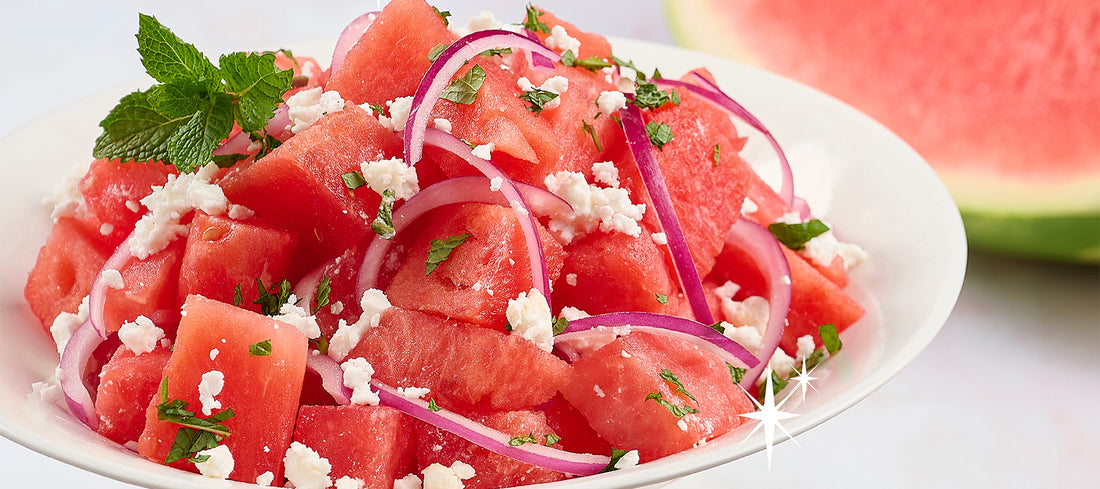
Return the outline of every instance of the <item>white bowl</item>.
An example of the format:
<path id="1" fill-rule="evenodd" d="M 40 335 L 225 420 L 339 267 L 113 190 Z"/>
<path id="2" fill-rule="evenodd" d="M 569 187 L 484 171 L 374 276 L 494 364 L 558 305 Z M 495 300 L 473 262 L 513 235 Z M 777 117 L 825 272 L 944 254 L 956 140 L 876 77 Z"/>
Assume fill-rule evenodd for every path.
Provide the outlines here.
<path id="1" fill-rule="evenodd" d="M 713 72 L 721 86 L 767 125 L 790 154 L 796 173 L 796 192 L 807 199 L 818 216 L 831 223 L 842 240 L 858 243 L 868 251 L 871 259 L 852 271 L 850 290 L 867 308 L 867 316 L 842 334 L 844 351 L 814 371 L 816 388 L 801 403 L 789 402 L 784 409 L 800 415 L 782 423 L 795 436 L 844 411 L 892 378 L 930 342 L 951 312 L 961 287 L 966 259 L 966 243 L 959 213 L 943 185 L 916 152 L 880 124 L 835 99 L 789 80 L 707 55 L 662 45 L 626 40 L 613 40 L 616 55 L 649 70 L 658 65 L 667 77 L 703 65 Z M 255 487 L 205 478 L 150 462 L 87 429 L 63 408 L 28 397 L 32 383 L 50 377 L 57 364 L 57 352 L 22 299 L 23 284 L 50 227 L 48 212 L 40 203 L 71 166 L 88 160 L 99 121 L 124 93 L 148 85 L 143 83 L 119 88 L 76 103 L 26 127 L 0 141 L 0 179 L 6 187 L 0 194 L 0 254 L 5 257 L 0 276 L 0 434 L 29 448 L 84 469 L 133 484 L 156 488 Z M 535 487 L 624 488 L 657 484 L 737 459 L 766 448 L 762 430 L 746 437 L 757 422 L 749 420 L 744 427 L 698 448 L 630 469 Z M 745 152 L 770 158 L 751 137 Z M 331 46 L 312 49 L 295 48 L 298 53 L 320 53 Z"/>

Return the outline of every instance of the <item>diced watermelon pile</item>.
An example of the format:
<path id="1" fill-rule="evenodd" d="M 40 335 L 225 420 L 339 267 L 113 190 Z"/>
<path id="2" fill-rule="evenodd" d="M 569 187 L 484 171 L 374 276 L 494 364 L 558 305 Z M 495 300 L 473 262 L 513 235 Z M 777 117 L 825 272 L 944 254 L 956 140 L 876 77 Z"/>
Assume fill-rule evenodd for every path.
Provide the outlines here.
<path id="1" fill-rule="evenodd" d="M 422 0 L 390 1 L 332 73 L 313 60 L 278 52 L 275 64 L 297 76 L 285 95 L 293 125 L 268 130 L 282 144 L 260 157 L 253 151 L 228 169 L 206 168 L 191 176 L 159 162 L 94 161 L 76 188 L 82 199 L 59 205 L 55 225 L 26 281 L 25 298 L 47 334 L 64 336 L 63 326 L 87 308 L 91 324 L 110 338 L 91 364 L 98 432 L 156 463 L 244 482 L 321 488 L 358 480 L 362 487 L 390 489 L 398 479 L 449 466 L 468 488 L 491 488 L 559 481 L 577 474 L 508 457 L 529 443 L 609 458 L 617 450 L 635 450 L 642 463 L 680 452 L 736 430 L 754 405 L 732 376 L 734 368 L 694 342 L 649 331 L 616 330 L 576 354 L 553 348 L 556 318 L 619 312 L 642 312 L 695 319 L 672 259 L 669 240 L 619 118 L 623 86 L 639 86 L 615 69 L 608 40 L 531 6 L 534 36 L 559 54 L 576 41 L 578 66 L 539 67 L 523 50 L 475 55 L 452 78 L 462 78 L 478 65 L 485 74 L 472 101 L 433 100 L 428 125 L 461 139 L 504 174 L 483 183 L 492 192 L 530 185 L 525 203 L 450 195 L 411 221 L 403 213 L 426 187 L 482 172 L 450 150 L 429 146 L 411 171 L 404 161 L 404 109 L 433 63 L 428 55 L 459 39 L 450 20 Z M 732 301 L 766 295 L 766 274 L 755 258 L 726 243 L 728 229 L 742 217 L 766 225 L 789 217 L 790 208 L 737 154 L 744 142 L 723 109 L 682 88 L 667 103 L 642 112 L 645 123 L 668 126 L 673 136 L 653 151 L 714 316 L 725 319 L 717 291 L 729 280 L 740 286 Z M 806 334 L 821 346 L 818 326 L 829 323 L 842 331 L 861 319 L 864 308 L 845 293 L 848 264 L 838 255 L 826 267 L 784 246 L 793 297 L 780 347 L 793 357 Z M 372 402 L 355 377 L 365 372 L 378 382 L 511 438 L 508 449 L 489 449 L 453 433 L 434 415 Z M 345 105 L 300 128 L 296 103 L 322 91 L 340 96 Z M 182 180 L 190 203 L 164 216 L 152 209 Z M 524 95 L 529 86 L 548 90 L 554 101 L 540 109 Z M 379 273 L 372 291 L 359 284 L 369 264 Z M 375 254 L 389 225 L 397 227 L 385 254 Z M 530 266 L 540 256 L 548 290 Z M 413 190 L 394 199 L 383 188 Z"/>

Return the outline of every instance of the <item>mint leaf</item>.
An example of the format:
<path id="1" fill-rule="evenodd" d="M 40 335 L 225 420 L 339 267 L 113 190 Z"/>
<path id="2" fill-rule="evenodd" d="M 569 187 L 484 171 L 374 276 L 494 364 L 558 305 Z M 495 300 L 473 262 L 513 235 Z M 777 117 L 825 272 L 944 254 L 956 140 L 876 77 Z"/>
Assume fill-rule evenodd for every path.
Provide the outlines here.
<path id="1" fill-rule="evenodd" d="M 431 411 L 433 412 L 437 412 L 441 410 L 441 409 L 436 403 L 434 399 L 435 398 L 430 398 L 428 402 L 428 404 L 427 408 Z"/>
<path id="2" fill-rule="evenodd" d="M 600 69 L 611 66 L 610 62 L 597 56 L 591 56 L 587 58 L 578 59 L 572 50 L 568 50 L 562 54 L 561 62 L 564 66 L 571 67 L 579 67 L 594 72 Z"/>
<path id="3" fill-rule="evenodd" d="M 341 178 L 346 188 L 350 190 L 355 190 L 364 186 L 367 184 L 362 174 L 357 171 L 353 171 L 341 174 Z"/>
<path id="4" fill-rule="evenodd" d="M 523 27 L 533 32 L 541 32 L 549 34 L 551 31 L 547 24 L 540 21 L 539 17 L 545 13 L 537 9 L 529 4 L 526 8 L 526 20 L 522 23 Z"/>
<path id="5" fill-rule="evenodd" d="M 675 391 L 681 393 L 690 398 L 698 404 L 696 397 L 689 393 L 675 374 L 668 369 L 662 369 L 659 373 L 660 377 L 667 382 L 672 383 L 675 387 Z"/>
<path id="6" fill-rule="evenodd" d="M 582 132 L 590 136 L 594 143 L 595 147 L 598 152 L 602 152 L 601 144 L 597 133 L 595 128 L 590 124 L 586 121 L 582 120 Z M 597 112 L 596 116 L 598 117 L 602 112 Z"/>
<path id="7" fill-rule="evenodd" d="M 634 99 L 630 102 L 640 108 L 654 110 L 670 102 L 677 104 L 680 102 L 678 94 L 675 90 L 661 91 L 655 84 L 642 81 L 638 81 L 635 85 L 635 90 Z"/>
<path id="8" fill-rule="evenodd" d="M 768 229 L 776 238 L 790 249 L 797 250 L 804 248 L 807 242 L 811 239 L 824 233 L 830 228 L 818 219 L 814 219 L 803 223 L 791 224 L 779 222 L 773 223 L 768 226 Z"/>
<path id="9" fill-rule="evenodd" d="M 610 472 L 611 471 L 618 470 L 615 466 L 623 456 L 630 452 L 629 451 L 620 449 L 612 448 L 612 452 L 609 463 L 600 473 Z"/>
<path id="10" fill-rule="evenodd" d="M 146 93 L 138 91 L 123 97 L 100 124 L 104 131 L 97 139 L 93 151 L 93 158 L 118 158 L 122 161 L 166 161 L 168 157 L 166 145 L 167 141 L 188 118 L 171 118 L 157 111 L 150 102 Z"/>
<path id="11" fill-rule="evenodd" d="M 550 446 L 557 443 L 561 440 L 561 437 L 555 434 L 552 433 L 544 435 L 545 442 L 545 446 Z"/>
<path id="12" fill-rule="evenodd" d="M 264 286 L 261 280 L 257 277 L 256 284 L 259 295 L 259 297 L 251 302 L 261 306 L 261 313 L 268 316 L 276 316 L 280 314 L 281 306 L 289 301 L 289 297 L 292 293 L 292 287 L 289 281 L 285 279 L 272 285 L 270 290 Z"/>
<path id="13" fill-rule="evenodd" d="M 740 384 L 747 370 L 744 368 L 737 367 L 727 362 L 725 362 L 730 372 L 730 374 L 734 384 Z"/>
<path id="14" fill-rule="evenodd" d="M 659 293 L 655 294 L 656 301 L 660 303 L 667 305 L 668 303 L 668 296 L 665 294 L 660 294 Z"/>
<path id="15" fill-rule="evenodd" d="M 438 58 L 450 45 L 448 44 L 437 44 L 428 52 L 427 57 L 431 62 L 435 62 Z M 382 110 L 377 112 L 382 113 Z"/>
<path id="16" fill-rule="evenodd" d="M 214 94 L 212 101 L 195 112 L 191 118 L 180 126 L 166 141 L 168 160 L 182 172 L 190 172 L 212 161 L 212 153 L 233 127 L 233 106 L 230 97 L 224 94 Z"/>
<path id="17" fill-rule="evenodd" d="M 671 142 L 673 138 L 673 135 L 670 127 L 667 123 L 651 121 L 644 126 L 651 143 L 659 149 L 663 151 L 663 146 Z"/>
<path id="18" fill-rule="evenodd" d="M 262 341 L 249 346 L 250 356 L 270 356 L 272 353 L 272 343 L 270 339 Z"/>
<path id="19" fill-rule="evenodd" d="M 835 326 L 835 325 L 828 323 L 819 326 L 819 335 L 821 336 L 824 345 L 830 355 L 837 353 L 842 348 L 842 344 Z"/>
<path id="20" fill-rule="evenodd" d="M 428 256 L 426 262 L 426 275 L 429 275 L 441 263 L 446 260 L 455 248 L 465 242 L 467 238 L 472 237 L 472 235 L 467 233 L 448 237 L 444 240 L 436 239 L 430 241 L 430 246 Z"/>
<path id="21" fill-rule="evenodd" d="M 315 294 L 315 301 L 317 309 L 324 307 L 330 303 L 331 285 L 331 279 L 324 273 L 323 273 Z"/>
<path id="22" fill-rule="evenodd" d="M 670 413 L 678 418 L 682 418 L 688 414 L 696 413 L 700 412 L 698 410 L 689 406 L 679 406 L 671 403 L 663 399 L 663 395 L 660 393 L 651 393 L 646 396 L 645 400 L 653 400 L 667 409 Z"/>
<path id="23" fill-rule="evenodd" d="M 568 328 L 569 322 L 565 317 L 558 317 L 552 324 L 552 331 L 553 335 L 557 335 L 562 333 Z"/>
<path id="24" fill-rule="evenodd" d="M 720 163 L 720 144 L 716 143 L 713 148 L 713 161 L 714 167 L 718 167 Z"/>
<path id="25" fill-rule="evenodd" d="M 537 444 L 538 442 L 532 432 L 526 435 L 512 436 L 509 441 L 509 446 L 519 446 L 523 445 L 527 443 Z"/>
<path id="26" fill-rule="evenodd" d="M 529 104 L 527 108 L 536 115 L 541 114 L 546 104 L 559 97 L 557 93 L 538 88 L 534 88 L 519 95 L 519 98 Z"/>
<path id="27" fill-rule="evenodd" d="M 275 109 L 283 102 L 282 95 L 291 88 L 293 74 L 292 70 L 281 70 L 275 64 L 275 57 L 274 53 L 250 54 L 240 52 L 221 56 L 219 61 L 221 77 L 225 79 L 225 90 L 236 97 L 235 117 L 244 132 L 254 132 L 263 129 L 274 114 Z"/>
<path id="28" fill-rule="evenodd" d="M 194 46 L 183 41 L 153 17 L 145 14 L 139 14 L 138 51 L 142 58 L 141 61 L 148 74 L 159 82 L 168 83 L 179 81 L 198 82 L 213 89 L 220 81 L 217 67 Z"/>
<path id="29" fill-rule="evenodd" d="M 441 18 L 445 26 L 449 26 L 449 22 L 448 18 L 452 15 L 450 11 L 440 11 L 436 6 L 431 6 L 436 15 Z"/>
<path id="30" fill-rule="evenodd" d="M 396 195 L 394 189 L 386 189 L 383 192 L 376 218 L 371 224 L 371 229 L 383 239 L 392 240 L 396 232 L 392 218 L 393 208 L 396 201 Z"/>
<path id="31" fill-rule="evenodd" d="M 440 98 L 464 105 L 471 105 L 476 99 L 477 93 L 485 81 L 486 73 L 479 65 L 474 65 L 465 75 L 455 80 L 441 92 Z"/>
<path id="32" fill-rule="evenodd" d="M 148 100 L 151 106 L 160 113 L 173 118 L 187 117 L 194 114 L 195 108 L 204 104 L 209 92 L 202 84 L 191 81 L 177 81 L 168 83 L 154 85 L 146 91 Z"/>

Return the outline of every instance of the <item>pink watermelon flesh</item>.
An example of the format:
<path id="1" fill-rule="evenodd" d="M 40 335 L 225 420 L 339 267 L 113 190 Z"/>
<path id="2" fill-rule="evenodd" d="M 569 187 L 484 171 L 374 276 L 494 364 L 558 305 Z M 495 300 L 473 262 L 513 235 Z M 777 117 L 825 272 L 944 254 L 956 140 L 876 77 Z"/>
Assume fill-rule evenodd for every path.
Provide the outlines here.
<path id="1" fill-rule="evenodd" d="M 526 339 L 475 325 L 418 312 L 391 307 L 382 314 L 380 325 L 365 332 L 361 341 L 349 354 L 348 358 L 364 357 L 375 369 L 374 377 L 394 387 L 427 387 L 438 405 L 451 409 L 479 407 L 500 410 L 526 409 L 548 400 L 569 380 L 571 369 L 564 361 L 542 350 Z"/>
<path id="2" fill-rule="evenodd" d="M 299 236 L 299 249 L 293 261 L 295 275 L 303 274 L 327 260 L 340 254 L 371 232 L 369 225 L 376 215 L 380 199 L 379 194 L 365 187 L 349 192 L 340 175 L 359 170 L 362 163 L 401 155 L 402 142 L 393 132 L 382 127 L 375 118 L 360 108 L 350 105 L 343 110 L 326 116 L 309 128 L 293 137 L 257 162 L 237 164 L 220 183 L 228 199 L 255 211 L 257 219 L 273 228 L 288 230 Z"/>
<path id="3" fill-rule="evenodd" d="M 118 270 L 122 277 L 124 288 L 120 289 L 106 288 L 103 314 L 107 333 L 116 332 L 124 322 L 133 322 L 140 314 L 150 318 L 157 311 L 178 311 L 179 302 L 177 295 L 180 268 L 187 240 L 177 238 L 164 249 L 142 260 L 131 258 Z M 171 337 L 175 324 L 159 324 Z"/>
<path id="4" fill-rule="evenodd" d="M 161 382 L 163 370 L 171 354 L 168 348 L 159 347 L 150 352 L 136 355 L 125 346 L 120 346 L 102 368 L 96 398 L 96 414 L 99 420 L 98 433 L 120 444 L 137 441 L 142 433 L 146 420 L 146 409 L 157 394 Z"/>
<path id="5" fill-rule="evenodd" d="M 180 270 L 178 293 L 181 303 L 187 295 L 196 294 L 230 304 L 234 302 L 236 287 L 240 286 L 242 300 L 240 306 L 258 312 L 260 307 L 251 302 L 260 296 L 255 280 L 260 279 L 266 289 L 287 277 L 294 251 L 298 240 L 294 234 L 278 229 L 272 229 L 222 216 L 213 216 L 197 211 L 191 225 Z"/>
<path id="6" fill-rule="evenodd" d="M 565 398 L 582 413 L 597 433 L 614 447 L 626 450 L 637 449 L 643 463 L 691 448 L 700 442 L 715 438 L 740 425 L 743 421 L 738 415 L 753 410 L 753 405 L 745 393 L 734 383 L 727 365 L 712 354 L 691 343 L 676 338 L 642 332 L 634 332 L 621 337 L 575 362 L 573 380 L 561 390 Z M 699 411 L 679 418 L 655 400 L 646 398 L 653 393 L 662 395 L 662 399 L 678 407 L 688 406 Z M 661 377 L 660 372 L 667 368 L 698 401 L 674 390 L 675 386 Z"/>
<path id="7" fill-rule="evenodd" d="M 362 313 L 360 298 L 356 296 L 356 292 L 359 268 L 364 254 L 365 246 L 356 245 L 323 265 L 322 270 L 322 276 L 329 279 L 329 287 L 328 306 L 318 307 L 316 294 L 314 290 L 314 300 L 310 305 L 309 310 L 314 314 L 323 336 L 330 339 L 338 327 L 339 319 L 344 319 L 349 323 L 354 323 Z"/>
<path id="8" fill-rule="evenodd" d="M 215 398 L 223 406 L 212 413 L 231 408 L 236 415 L 223 423 L 232 433 L 220 443 L 230 448 L 235 464 L 229 479 L 252 483 L 264 472 L 272 471 L 277 485 L 281 485 L 283 469 L 282 459 L 290 443 L 298 408 L 307 352 L 307 339 L 293 326 L 228 304 L 193 295 L 187 297 L 172 354 L 164 370 L 168 400 L 180 399 L 188 403 L 188 408 L 202 417 L 198 388 L 203 374 L 215 370 L 224 373 L 224 387 Z M 157 463 L 164 463 L 180 425 L 158 419 L 159 394 L 151 402 L 146 411 L 145 428 L 139 440 L 139 454 Z M 270 340 L 270 355 L 253 355 L 249 346 Z M 196 472 L 194 464 L 181 460 L 171 466 Z"/>
<path id="9" fill-rule="evenodd" d="M 175 167 L 158 162 L 131 162 L 121 163 L 117 160 L 98 159 L 93 161 L 78 187 L 87 206 L 88 212 L 98 220 L 101 226 L 105 224 L 107 233 L 101 233 L 105 244 L 109 247 L 114 247 L 121 243 L 132 231 L 136 223 L 145 212 L 145 207 L 138 202 L 152 192 L 152 187 L 164 185 L 168 175 L 178 173 Z"/>
<path id="10" fill-rule="evenodd" d="M 551 482 L 566 479 L 568 475 L 530 465 L 490 451 L 434 426 L 417 421 L 417 447 L 416 451 L 418 466 L 421 470 L 435 462 L 449 467 L 455 461 L 465 462 L 474 468 L 476 476 L 463 482 L 466 489 L 490 489 Z M 483 415 L 473 415 L 472 419 L 492 428 L 514 437 L 531 435 L 539 444 L 546 444 L 546 434 L 555 434 L 542 413 L 533 411 L 506 411 Z M 550 447 L 563 448 L 559 442 Z"/>
<path id="11" fill-rule="evenodd" d="M 72 218 L 63 217 L 55 223 L 28 276 L 23 295 L 31 310 L 40 321 L 45 332 L 49 335 L 49 329 L 57 315 L 62 312 L 76 313 L 83 298 L 89 294 L 94 279 L 113 250 L 103 245 L 82 222 Z"/>
<path id="12" fill-rule="evenodd" d="M 385 291 L 391 303 L 397 307 L 431 313 L 500 330 L 505 330 L 507 302 L 522 293 L 530 291 L 533 286 L 526 242 L 514 212 L 510 207 L 485 204 L 463 204 L 439 209 L 417 221 L 418 234 L 411 242 L 404 262 Z M 430 241 L 459 235 L 465 233 L 471 235 L 429 274 L 425 273 Z M 557 279 L 564 257 L 561 245 L 543 228 L 538 226 L 550 281 Z"/>
<path id="13" fill-rule="evenodd" d="M 299 442 L 314 450 L 331 464 L 330 478 L 334 481 L 344 476 L 364 480 L 364 489 L 392 489 L 394 480 L 416 471 L 416 444 L 413 418 L 393 408 L 377 406 L 301 406 L 294 431 L 294 441 Z"/>
<path id="14" fill-rule="evenodd" d="M 347 54 L 343 65 L 328 81 L 325 89 L 338 91 L 344 98 L 358 104 L 369 103 L 382 105 L 398 97 L 411 96 L 431 63 L 427 55 L 438 44 L 450 45 L 456 38 L 445 25 L 442 18 L 423 0 L 396 0 L 387 3 L 370 27 Z"/>

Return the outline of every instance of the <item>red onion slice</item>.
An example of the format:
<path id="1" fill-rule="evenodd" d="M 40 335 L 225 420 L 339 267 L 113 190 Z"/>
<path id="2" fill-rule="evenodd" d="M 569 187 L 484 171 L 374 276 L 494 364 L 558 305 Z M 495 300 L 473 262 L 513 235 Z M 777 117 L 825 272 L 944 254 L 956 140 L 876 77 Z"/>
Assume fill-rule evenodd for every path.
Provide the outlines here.
<path id="1" fill-rule="evenodd" d="M 702 87 L 677 80 L 661 79 L 654 79 L 650 81 L 658 86 L 683 88 L 720 107 L 725 109 L 744 121 L 764 135 L 778 156 L 782 177 L 782 181 L 779 193 L 780 198 L 790 207 L 794 202 L 793 175 L 791 168 L 784 152 L 770 131 L 766 128 L 762 122 L 707 78 L 693 71 L 692 76 L 701 83 Z"/>
<path id="2" fill-rule="evenodd" d="M 65 396 L 66 402 L 72 413 L 82 422 L 93 430 L 97 430 L 98 420 L 94 403 L 84 381 L 84 374 L 90 358 L 96 349 L 104 340 L 90 321 L 85 321 L 73 334 L 67 343 L 61 356 L 59 368 L 59 382 Z"/>
<path id="3" fill-rule="evenodd" d="M 619 312 L 595 315 L 571 321 L 565 331 L 555 337 L 555 343 L 573 341 L 593 332 L 600 326 L 611 328 L 628 326 L 633 330 L 645 330 L 663 334 L 673 333 L 718 354 L 726 361 L 736 366 L 751 368 L 756 367 L 761 363 L 759 359 L 741 345 L 706 325 L 692 320 L 670 315 L 642 312 Z"/>
<path id="4" fill-rule="evenodd" d="M 108 286 L 104 278 L 104 272 L 111 270 L 121 271 L 122 266 L 133 258 L 130 249 L 130 243 L 133 236 L 133 231 L 116 249 L 113 254 L 109 257 L 93 280 L 89 295 L 89 322 L 102 340 L 108 339 L 107 327 L 104 315 L 106 296 Z"/>
<path id="5" fill-rule="evenodd" d="M 494 452 L 520 461 L 558 472 L 580 475 L 589 475 L 601 472 L 610 462 L 609 457 L 599 455 L 572 453 L 537 444 L 510 445 L 511 436 L 488 427 L 470 419 L 446 410 L 432 411 L 425 400 L 406 398 L 384 383 L 375 380 L 370 383 L 377 390 L 381 405 L 392 407 L 420 420 L 438 427 Z M 306 367 L 321 376 L 323 386 L 340 405 L 349 405 L 352 391 L 343 385 L 343 372 L 338 362 L 325 355 L 310 352 Z"/>
<path id="6" fill-rule="evenodd" d="M 750 389 L 767 366 L 779 343 L 786 325 L 791 298 L 791 278 L 789 266 L 780 244 L 771 232 L 765 228 L 747 219 L 741 218 L 734 223 L 727 235 L 726 245 L 739 250 L 756 260 L 756 264 L 764 279 L 766 292 L 769 303 L 769 320 L 763 336 L 762 345 L 756 355 L 760 362 L 757 366 L 747 371 L 743 377 L 741 385 L 746 389 Z"/>
<path id="7" fill-rule="evenodd" d="M 713 317 L 689 248 L 682 230 L 650 140 L 647 134 L 640 109 L 632 104 L 619 111 L 627 143 L 633 155 L 664 232 L 667 237 L 667 242 L 682 289 L 691 307 L 696 320 L 708 324 L 713 323 Z"/>
<path id="8" fill-rule="evenodd" d="M 471 202 L 504 205 L 511 205 L 503 192 L 490 190 L 490 180 L 480 176 L 467 176 L 447 179 L 423 189 L 394 211 L 393 220 L 395 231 L 399 233 L 420 217 L 433 209 L 449 204 Z M 385 259 L 394 242 L 375 235 L 366 251 L 358 273 L 357 295 L 361 296 L 367 289 L 378 288 L 378 279 Z M 544 189 L 516 182 L 511 182 L 525 201 L 531 203 L 531 212 L 536 215 L 547 215 L 572 211 L 571 206 L 559 197 Z M 544 264 L 540 261 L 537 268 L 545 276 Z M 541 256 L 541 243 L 537 248 Z"/>
<path id="9" fill-rule="evenodd" d="M 410 165 L 414 165 L 422 158 L 425 133 L 434 107 L 443 91 L 450 83 L 451 79 L 467 61 L 485 50 L 507 47 L 526 50 L 530 53 L 542 55 L 553 62 L 560 61 L 560 56 L 537 41 L 520 34 L 503 30 L 484 30 L 467 35 L 457 40 L 442 52 L 423 77 L 414 95 L 412 107 L 404 129 L 404 160 Z"/>
<path id="10" fill-rule="evenodd" d="M 312 350 L 307 353 L 307 360 L 306 367 L 320 376 L 322 380 L 322 386 L 326 392 L 333 396 L 334 400 L 341 405 L 346 405 L 350 404 L 352 390 L 344 386 L 343 379 L 343 371 L 340 364 L 327 355 L 323 354 L 316 350 Z"/>
<path id="11" fill-rule="evenodd" d="M 430 128 L 425 131 L 423 143 L 446 150 L 463 159 L 489 179 L 499 178 L 501 183 L 499 190 L 507 200 L 508 205 L 512 208 L 523 232 L 527 248 L 533 284 L 549 302 L 550 296 L 549 278 L 545 266 L 545 260 L 541 241 L 534 216 L 528 208 L 524 198 L 508 175 L 503 172 L 491 162 L 474 155 L 471 148 L 457 137 L 438 129 Z"/>
<path id="12" fill-rule="evenodd" d="M 335 45 L 332 59 L 330 65 L 330 76 L 335 74 L 342 66 L 345 58 L 348 52 L 358 41 L 374 21 L 380 12 L 372 11 L 359 16 L 346 26 L 341 33 Z"/>

